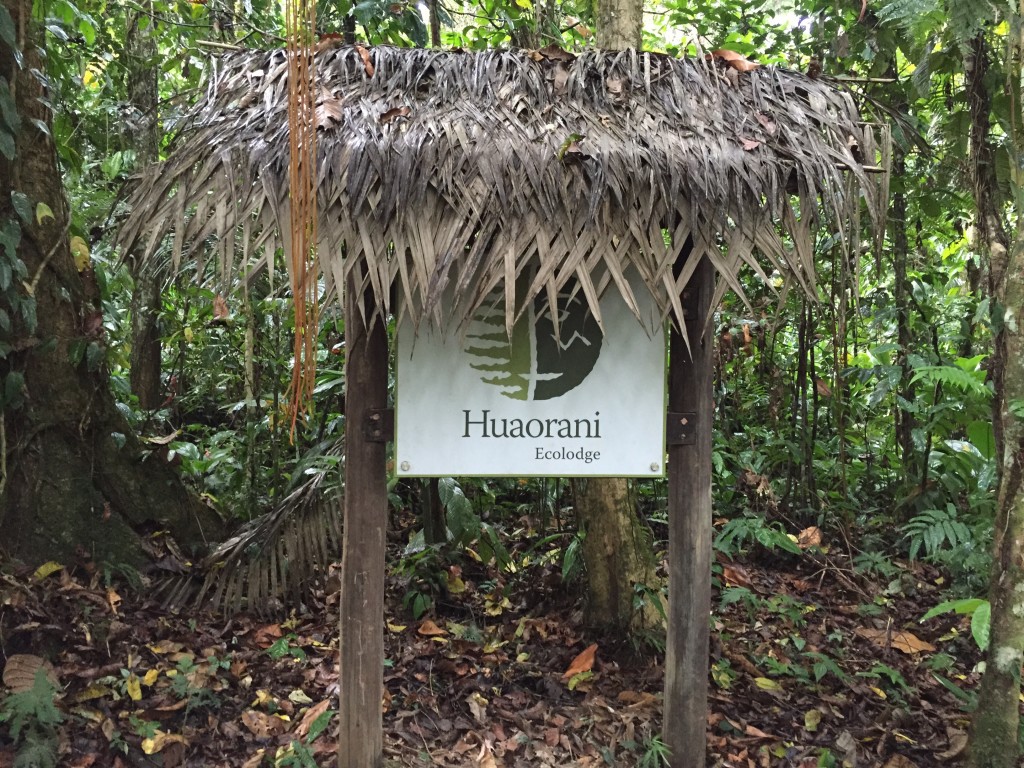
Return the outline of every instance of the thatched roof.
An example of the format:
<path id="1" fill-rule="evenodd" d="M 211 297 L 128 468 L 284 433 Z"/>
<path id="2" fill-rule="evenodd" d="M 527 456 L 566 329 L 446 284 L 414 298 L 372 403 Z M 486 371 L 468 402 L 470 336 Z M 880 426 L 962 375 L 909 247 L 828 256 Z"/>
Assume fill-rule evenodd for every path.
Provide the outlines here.
<path id="1" fill-rule="evenodd" d="M 743 74 L 703 59 L 680 60 L 656 53 L 495 50 L 484 53 L 381 47 L 342 46 L 318 52 L 319 251 L 328 284 L 341 287 L 351 273 L 374 292 L 380 309 L 391 312 L 395 294 L 416 320 L 464 323 L 489 296 L 513 297 L 517 276 L 531 275 L 529 292 L 506 303 L 509 316 L 538 294 L 553 297 L 573 280 L 597 314 L 597 296 L 613 285 L 633 304 L 624 270 L 632 264 L 666 315 L 682 318 L 680 295 L 700 256 L 712 259 L 725 286 L 741 290 L 735 275 L 742 263 L 782 273 L 809 289 L 813 280 L 813 227 L 843 228 L 863 198 L 880 226 L 883 200 L 861 166 L 876 164 L 876 147 L 849 94 L 798 73 L 766 66 Z M 130 196 L 131 212 L 119 240 L 153 254 L 173 230 L 172 263 L 202 256 L 215 241 L 223 275 L 288 243 L 287 53 L 280 51 L 231 53 L 214 63 L 207 95 L 184 120 L 168 160 L 143 176 Z"/>

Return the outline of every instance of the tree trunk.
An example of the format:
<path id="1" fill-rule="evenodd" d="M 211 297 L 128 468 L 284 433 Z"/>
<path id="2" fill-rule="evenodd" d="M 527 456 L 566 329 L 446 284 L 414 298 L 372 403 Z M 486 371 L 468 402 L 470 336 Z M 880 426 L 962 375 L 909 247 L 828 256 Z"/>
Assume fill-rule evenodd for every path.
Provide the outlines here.
<path id="1" fill-rule="evenodd" d="M 1017 233 L 1012 248 L 1003 222 L 990 135 L 991 96 L 985 79 L 988 53 L 984 36 L 977 37 L 964 60 L 971 117 L 971 170 L 977 211 L 976 224 L 981 249 L 987 253 L 995 333 L 992 370 L 995 386 L 994 423 L 1000 464 L 990 593 L 991 611 L 990 644 L 977 707 L 971 725 L 968 765 L 972 768 L 1011 768 L 1018 765 L 1018 734 L 1021 667 L 1024 660 L 1024 494 L 1020 485 L 1024 474 L 1024 424 L 1020 409 L 1024 399 L 1024 328 L 1021 321 L 1024 311 L 1024 220 L 1020 206 L 1024 199 L 1024 173 L 1019 162 L 1024 158 L 1024 131 L 1018 111 L 1013 114 L 1010 141 L 1012 183 L 1017 209 Z M 1024 0 L 1012 16 L 1007 65 L 1009 92 L 1020 93 L 1021 64 L 1024 59 Z"/>
<path id="2" fill-rule="evenodd" d="M 135 528 L 148 522 L 168 529 L 188 546 L 221 534 L 214 514 L 183 486 L 160 452 L 145 449 L 131 431 L 110 395 L 104 361 L 105 345 L 95 281 L 88 267 L 80 276 L 68 245 L 69 214 L 51 138 L 38 127 L 50 125 L 50 114 L 39 78 L 30 72 L 44 67 L 33 36 L 30 0 L 2 0 L 14 23 L 17 45 L 25 59 L 19 67 L 13 50 L 0 39 L 0 72 L 7 80 L 19 116 L 13 160 L 0 152 L 0 273 L 14 279 L 1 280 L 0 307 L 7 316 L 0 365 L 4 406 L 0 419 L 0 524 L 5 552 L 31 561 L 87 557 L 118 563 L 141 564 L 143 555 Z"/>
<path id="3" fill-rule="evenodd" d="M 138 167 L 143 168 L 157 162 L 160 136 L 158 113 L 158 85 L 155 58 L 157 52 L 152 24 L 140 27 L 141 12 L 134 12 L 128 17 L 125 51 L 128 68 L 128 93 L 131 112 L 125 144 L 135 150 Z M 155 410 L 163 401 L 161 381 L 161 343 L 158 319 L 162 301 L 160 282 L 150 270 L 142 268 L 133 254 L 128 260 L 135 284 L 131 303 L 132 343 L 130 353 L 130 386 L 143 410 Z"/>
<path id="4" fill-rule="evenodd" d="M 599 48 L 611 50 L 621 50 L 629 48 L 641 49 L 642 44 L 643 4 L 642 0 L 596 0 L 596 43 Z"/>
<path id="5" fill-rule="evenodd" d="M 577 516 L 585 530 L 582 552 L 587 573 L 588 589 L 586 608 L 587 621 L 590 626 L 619 632 L 655 626 L 661 623 L 661 613 L 646 593 L 641 593 L 639 603 L 635 602 L 635 584 L 658 588 L 650 531 L 636 516 L 636 503 L 624 478 L 593 478 L 575 481 Z"/>
<path id="6" fill-rule="evenodd" d="M 642 584 L 657 590 L 659 586 L 654 571 L 654 558 L 651 539 L 637 515 L 635 503 L 625 478 L 594 478 L 577 484 L 575 507 L 578 522 L 585 533 L 582 550 L 588 581 L 587 622 L 590 626 L 621 632 L 653 626 L 660 622 L 661 614 L 650 601 L 645 600 L 641 611 L 634 610 L 634 585 Z M 642 33 L 642 3 L 637 0 L 600 0 L 597 4 L 597 45 L 609 49 L 640 48 Z"/>

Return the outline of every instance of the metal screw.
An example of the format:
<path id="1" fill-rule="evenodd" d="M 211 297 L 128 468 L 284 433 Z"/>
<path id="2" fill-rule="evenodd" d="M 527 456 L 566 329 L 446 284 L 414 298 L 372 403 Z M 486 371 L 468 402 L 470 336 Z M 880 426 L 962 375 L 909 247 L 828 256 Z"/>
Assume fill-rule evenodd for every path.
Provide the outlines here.
<path id="1" fill-rule="evenodd" d="M 408 471 L 410 470 L 410 466 L 409 462 L 405 461 L 403 461 L 400 465 L 400 469 L 404 472 Z"/>
<path id="2" fill-rule="evenodd" d="M 650 465 L 650 470 L 653 472 L 658 472 L 659 470 L 660 465 L 656 462 L 652 462 Z"/>

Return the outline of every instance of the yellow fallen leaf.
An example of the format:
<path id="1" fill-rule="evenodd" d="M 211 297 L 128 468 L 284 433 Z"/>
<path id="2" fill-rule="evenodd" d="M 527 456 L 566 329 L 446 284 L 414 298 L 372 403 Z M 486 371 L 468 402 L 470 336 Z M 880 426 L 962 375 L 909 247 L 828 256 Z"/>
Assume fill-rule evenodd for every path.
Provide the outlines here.
<path id="1" fill-rule="evenodd" d="M 591 670 L 595 661 L 596 652 L 599 646 L 595 643 L 589 646 L 576 656 L 562 676 L 564 680 L 584 672 Z"/>
<path id="2" fill-rule="evenodd" d="M 152 686 L 156 682 L 159 677 L 159 670 L 155 669 L 149 669 L 145 674 L 142 679 L 142 684 L 148 686 Z"/>
<path id="3" fill-rule="evenodd" d="M 804 716 L 804 727 L 809 732 L 815 732 L 820 724 L 822 717 L 821 711 L 817 709 L 811 709 L 806 712 Z"/>
<path id="4" fill-rule="evenodd" d="M 54 573 L 63 569 L 63 565 L 54 561 L 49 561 L 39 566 L 33 574 L 33 578 L 37 581 L 41 581 Z"/>
<path id="5" fill-rule="evenodd" d="M 395 633 L 399 633 L 405 630 L 408 626 L 397 624 L 398 623 L 387 622 L 386 625 L 388 630 Z"/>
<path id="6" fill-rule="evenodd" d="M 256 693 L 256 699 L 249 705 L 253 708 L 260 707 L 269 707 L 272 705 L 273 710 L 277 708 L 277 700 L 267 689 L 258 689 Z"/>
<path id="7" fill-rule="evenodd" d="M 146 755 L 150 755 L 158 753 L 164 749 L 168 744 L 174 743 L 189 744 L 188 740 L 185 736 L 178 734 L 172 734 L 160 730 L 156 730 L 154 736 L 150 738 L 143 739 L 141 746 L 143 751 Z"/>
<path id="8" fill-rule="evenodd" d="M 75 694 L 72 700 L 77 703 L 79 703 L 104 697 L 110 694 L 111 690 L 108 686 L 93 682 L 84 689 Z"/>
<path id="9" fill-rule="evenodd" d="M 782 685 L 778 682 L 772 679 L 764 677 L 757 677 L 753 679 L 755 683 L 760 689 L 771 692 L 780 692 L 784 690 Z"/>
<path id="10" fill-rule="evenodd" d="M 36 216 L 37 224 L 41 226 L 46 218 L 56 220 L 52 210 L 45 202 L 39 202 L 36 206 Z"/>
<path id="11" fill-rule="evenodd" d="M 881 699 L 887 699 L 887 694 L 881 689 L 877 687 L 873 686 L 869 686 L 872 691 Z"/>
<path id="12" fill-rule="evenodd" d="M 70 248 L 77 271 L 82 272 L 90 265 L 90 249 L 87 243 L 82 237 L 76 235 L 71 237 L 70 242 Z"/>
<path id="13" fill-rule="evenodd" d="M 140 680 L 136 674 L 131 672 L 125 681 L 125 690 L 129 697 L 135 702 L 142 700 L 141 684 Z"/>

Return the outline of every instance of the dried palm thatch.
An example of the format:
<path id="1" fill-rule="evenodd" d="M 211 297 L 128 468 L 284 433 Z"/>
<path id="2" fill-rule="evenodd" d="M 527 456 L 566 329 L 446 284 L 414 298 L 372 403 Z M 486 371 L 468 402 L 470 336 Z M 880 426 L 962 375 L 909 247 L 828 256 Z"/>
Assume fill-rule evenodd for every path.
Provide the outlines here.
<path id="1" fill-rule="evenodd" d="M 637 312 L 626 270 L 635 269 L 665 315 L 682 322 L 681 294 L 700 257 L 711 259 L 717 271 L 720 295 L 730 288 L 744 295 L 736 273 L 746 263 L 764 277 L 773 269 L 811 292 L 814 272 L 812 231 L 821 225 L 846 230 L 863 198 L 878 229 L 884 220 L 884 197 L 863 168 L 876 162 L 878 146 L 871 128 L 861 123 L 851 95 L 801 74 L 767 66 L 741 74 L 701 59 L 680 60 L 654 53 L 587 51 L 577 56 L 559 50 L 466 52 L 343 45 L 318 52 L 317 159 L 320 258 L 329 289 L 337 293 L 351 275 L 361 290 L 372 290 L 378 312 L 409 312 L 413 320 L 463 328 L 482 303 L 503 295 L 507 327 L 538 294 L 553 302 L 567 283 L 582 291 L 599 322 L 598 298 L 612 284 Z M 272 266 L 278 244 L 289 254 L 287 53 L 231 53 L 215 64 L 206 96 L 185 119 L 169 158 L 140 178 L 130 196 L 131 214 L 119 232 L 124 247 L 142 241 L 147 257 L 173 231 L 172 266 L 215 249 L 226 280 L 243 264 Z"/>
<path id="2" fill-rule="evenodd" d="M 211 610 L 231 614 L 244 609 L 260 615 L 279 614 L 285 605 L 298 605 L 307 586 L 316 579 L 323 580 L 341 547 L 341 496 L 336 493 L 326 493 L 323 487 L 327 473 L 320 472 L 302 476 L 304 480 L 269 512 L 256 518 L 215 549 L 186 573 L 169 578 L 157 587 L 157 595 L 167 608 L 175 610 L 187 605 L 203 605 Z M 324 456 L 343 457 L 343 440 L 322 446 Z"/>

